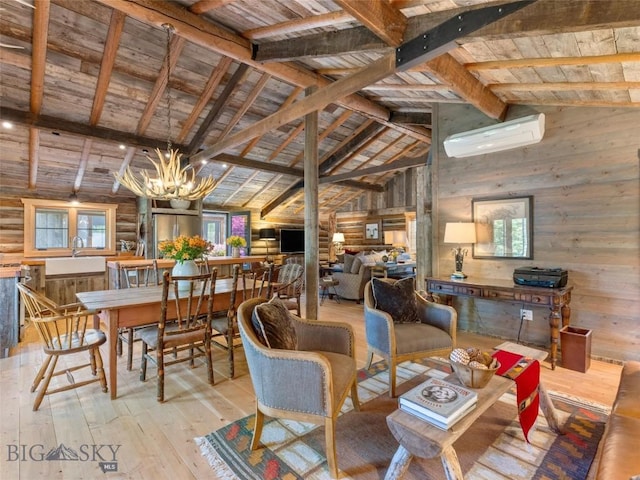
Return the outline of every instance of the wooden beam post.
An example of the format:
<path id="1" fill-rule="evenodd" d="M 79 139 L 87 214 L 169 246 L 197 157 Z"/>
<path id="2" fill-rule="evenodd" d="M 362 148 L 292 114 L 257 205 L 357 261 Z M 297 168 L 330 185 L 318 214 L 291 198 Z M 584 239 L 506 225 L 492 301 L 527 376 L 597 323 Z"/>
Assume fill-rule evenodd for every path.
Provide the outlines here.
<path id="1" fill-rule="evenodd" d="M 319 184 L 318 127 L 318 109 L 305 115 L 304 173 L 304 199 L 305 207 L 304 211 L 305 227 L 305 279 L 306 299 L 305 318 L 318 320 L 319 298 L 318 294 L 319 284 L 319 212 L 318 201 Z M 318 87 L 308 87 L 305 91 L 307 97 L 312 96 Z"/>

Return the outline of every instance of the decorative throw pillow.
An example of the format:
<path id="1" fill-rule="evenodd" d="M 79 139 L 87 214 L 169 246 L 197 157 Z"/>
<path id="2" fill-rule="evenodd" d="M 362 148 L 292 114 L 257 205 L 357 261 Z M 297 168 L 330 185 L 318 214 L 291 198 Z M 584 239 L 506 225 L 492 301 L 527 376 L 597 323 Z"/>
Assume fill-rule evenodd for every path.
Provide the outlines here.
<path id="1" fill-rule="evenodd" d="M 359 257 L 355 257 L 353 261 L 352 267 L 350 271 L 353 274 L 358 274 L 362 265 L 362 261 Z"/>
<path id="2" fill-rule="evenodd" d="M 343 271 L 346 273 L 350 273 L 352 268 L 352 267 L 355 257 L 354 255 L 346 254 L 344 256 L 344 264 Z"/>
<path id="3" fill-rule="evenodd" d="M 262 303 L 255 308 L 251 319 L 254 330 L 260 342 L 269 348 L 278 349 L 293 350 L 297 350 L 297 335 L 289 311 L 282 301 L 275 297 L 268 302 Z"/>
<path id="4" fill-rule="evenodd" d="M 391 315 L 394 323 L 417 323 L 420 321 L 417 313 L 417 305 L 414 292 L 414 281 L 413 277 L 409 277 L 390 283 L 374 277 L 371 282 L 375 308 L 383 311 Z"/>

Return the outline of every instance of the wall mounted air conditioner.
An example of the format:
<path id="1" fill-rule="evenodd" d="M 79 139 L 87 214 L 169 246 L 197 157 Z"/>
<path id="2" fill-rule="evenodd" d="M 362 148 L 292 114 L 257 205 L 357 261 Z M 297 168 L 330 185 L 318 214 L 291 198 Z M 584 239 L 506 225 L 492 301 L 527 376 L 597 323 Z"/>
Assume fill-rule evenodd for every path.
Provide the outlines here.
<path id="1" fill-rule="evenodd" d="M 448 136 L 444 141 L 445 151 L 449 157 L 465 157 L 496 152 L 524 146 L 540 142 L 544 134 L 545 126 L 545 115 L 541 113 L 478 129 Z"/>

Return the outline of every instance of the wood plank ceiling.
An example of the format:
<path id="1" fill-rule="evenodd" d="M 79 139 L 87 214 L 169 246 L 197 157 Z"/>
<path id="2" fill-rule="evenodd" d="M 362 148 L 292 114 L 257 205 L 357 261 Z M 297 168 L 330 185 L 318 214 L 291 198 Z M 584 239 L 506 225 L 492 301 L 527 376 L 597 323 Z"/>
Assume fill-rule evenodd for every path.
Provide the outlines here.
<path id="1" fill-rule="evenodd" d="M 260 209 L 265 215 L 299 216 L 302 209 L 303 114 L 319 109 L 320 214 L 338 210 L 366 191 L 380 191 L 395 172 L 424 162 L 431 142 L 431 111 L 434 103 L 467 102 L 497 121 L 504 118 L 510 104 L 640 107 L 640 0 L 539 0 L 475 32 L 467 32 L 436 55 L 416 56 L 403 68 L 396 63 L 396 48 L 403 52 L 409 42 L 453 17 L 475 9 L 507 3 L 480 0 L 183 0 L 0 0 L 0 118 L 14 122 L 13 129 L 0 128 L 0 187 L 4 195 L 57 195 L 64 200 L 73 190 L 85 198 L 133 196 L 113 179 L 112 172 L 150 167 L 143 151 L 164 148 L 169 138 L 201 174 L 213 175 L 219 183 L 205 203 L 212 207 Z M 305 98 L 305 87 L 318 86 L 315 98 Z M 171 24 L 175 32 L 169 35 L 162 24 Z M 171 75 L 167 83 L 167 60 Z"/>

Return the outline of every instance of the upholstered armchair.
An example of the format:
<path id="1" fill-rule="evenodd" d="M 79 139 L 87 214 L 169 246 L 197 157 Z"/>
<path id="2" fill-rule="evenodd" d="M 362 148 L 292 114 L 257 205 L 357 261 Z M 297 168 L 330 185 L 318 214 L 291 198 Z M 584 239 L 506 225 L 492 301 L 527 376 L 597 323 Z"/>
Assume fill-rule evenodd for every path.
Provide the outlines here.
<path id="1" fill-rule="evenodd" d="M 338 478 L 335 439 L 335 424 L 343 404 L 350 392 L 355 410 L 359 410 L 353 330 L 349 324 L 334 322 L 308 321 L 292 315 L 277 297 L 268 302 L 261 297 L 244 301 L 238 308 L 238 324 L 253 386 L 257 398 L 255 427 L 251 447 L 252 451 L 258 448 L 265 415 L 325 425 L 326 454 L 329 471 L 333 478 Z"/>
<path id="2" fill-rule="evenodd" d="M 447 356 L 456 345 L 457 312 L 451 307 L 428 301 L 415 292 L 413 278 L 407 278 L 400 280 L 374 278 L 365 285 L 364 309 L 366 337 L 368 349 L 368 368 L 371 364 L 374 353 L 384 358 L 389 364 L 389 393 L 391 397 L 396 397 L 396 366 L 404 361 L 439 355 Z M 373 291 L 376 286 L 377 292 Z"/>

